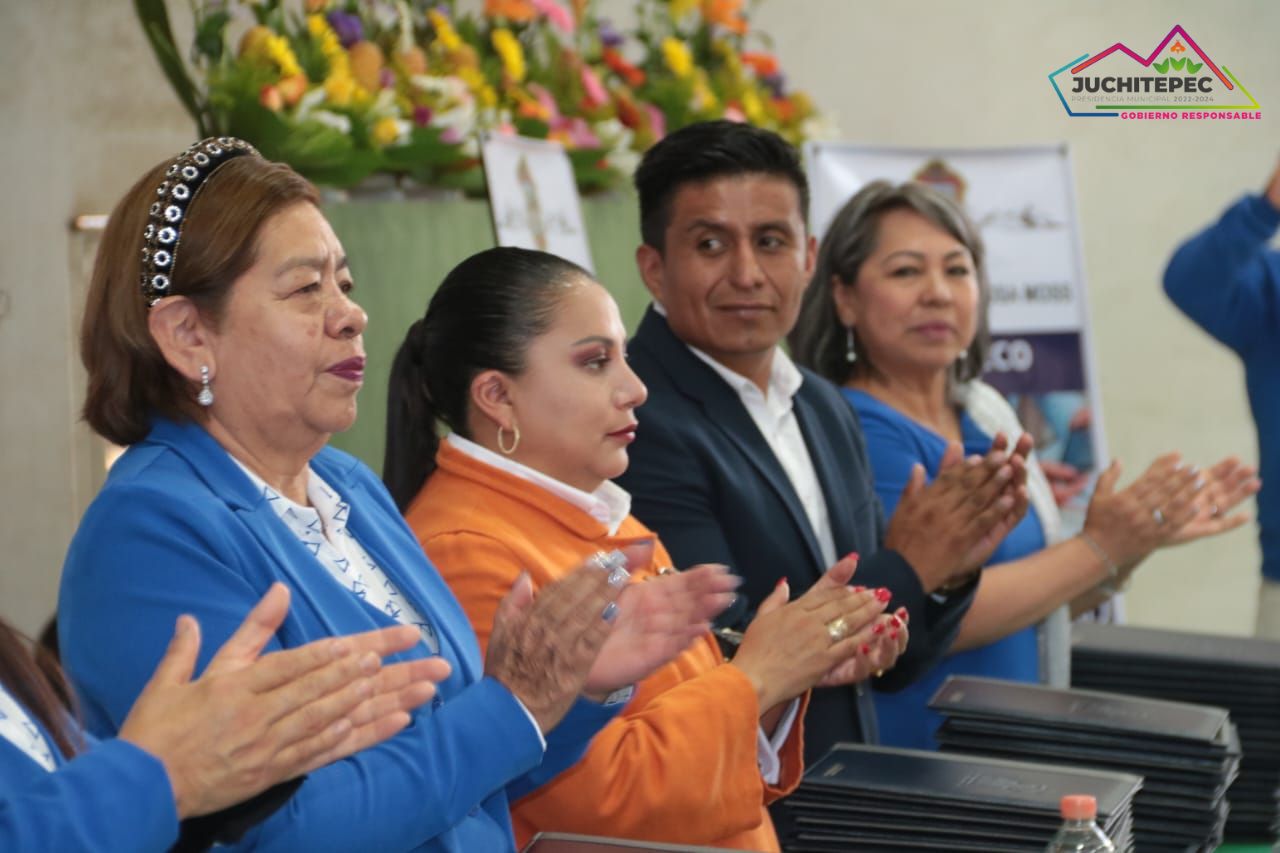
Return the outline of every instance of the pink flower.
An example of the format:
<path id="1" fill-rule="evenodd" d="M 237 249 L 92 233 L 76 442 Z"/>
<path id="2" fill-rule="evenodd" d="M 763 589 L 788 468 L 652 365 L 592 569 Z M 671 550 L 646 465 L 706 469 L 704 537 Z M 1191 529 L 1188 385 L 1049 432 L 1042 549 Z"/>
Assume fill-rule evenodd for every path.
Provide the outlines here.
<path id="1" fill-rule="evenodd" d="M 432 117 L 432 110 L 425 106 L 414 106 L 413 115 L 413 121 L 416 126 L 421 127 L 425 127 L 429 124 Z"/>
<path id="2" fill-rule="evenodd" d="M 734 105 L 728 105 L 725 109 L 723 118 L 729 121 L 741 123 L 746 123 L 747 119 L 745 115 L 740 108 Z"/>
<path id="3" fill-rule="evenodd" d="M 553 97 L 547 89 L 540 84 L 534 83 L 528 86 L 528 90 L 545 110 L 549 123 L 553 123 L 560 119 L 560 113 L 557 105 Z"/>
<path id="4" fill-rule="evenodd" d="M 584 64 L 581 67 L 581 79 L 585 92 L 587 102 L 589 107 L 598 107 L 608 102 L 608 95 L 597 74 L 588 66 L 588 65 Z"/>
<path id="5" fill-rule="evenodd" d="M 575 26 L 574 20 L 570 12 L 553 0 L 532 0 L 532 5 L 554 25 L 567 34 L 573 33 Z"/>
<path id="6" fill-rule="evenodd" d="M 655 105 L 645 103 L 644 107 L 648 115 L 650 125 L 650 129 L 655 139 L 661 139 L 666 135 L 665 116 L 663 112 Z"/>
<path id="7" fill-rule="evenodd" d="M 440 137 L 441 141 L 447 144 L 457 144 L 463 142 L 463 135 L 459 129 L 455 127 L 447 127 L 441 131 Z"/>
<path id="8" fill-rule="evenodd" d="M 597 148 L 601 147 L 601 142 L 584 119 L 580 117 L 575 117 L 571 119 L 563 119 L 556 129 L 567 132 L 572 148 Z"/>

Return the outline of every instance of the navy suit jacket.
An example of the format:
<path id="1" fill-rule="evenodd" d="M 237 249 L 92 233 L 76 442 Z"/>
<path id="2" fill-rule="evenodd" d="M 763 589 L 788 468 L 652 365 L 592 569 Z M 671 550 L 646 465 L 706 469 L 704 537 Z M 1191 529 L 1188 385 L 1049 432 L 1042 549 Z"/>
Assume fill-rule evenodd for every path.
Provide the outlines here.
<path id="1" fill-rule="evenodd" d="M 744 579 L 738 604 L 722 618 L 721 623 L 741 625 L 784 576 L 796 596 L 809 588 L 826 570 L 818 543 L 794 487 L 734 390 L 672 333 L 665 319 L 650 307 L 629 346 L 629 363 L 649 389 L 648 401 L 638 410 L 639 430 L 630 450 L 630 466 L 618 482 L 633 495 L 632 512 L 656 532 L 680 567 L 707 562 L 725 563 Z M 925 593 L 912 567 L 896 552 L 882 548 L 884 520 L 858 419 L 833 385 L 802 367 L 804 380 L 793 401 L 796 415 L 827 503 L 836 551 L 840 556 L 856 550 L 861 556 L 855 582 L 870 587 L 886 586 L 894 593 L 890 609 L 905 606 L 910 614 L 910 645 L 895 667 L 876 682 L 877 689 L 899 689 L 930 668 L 951 643 L 972 597 L 972 588 L 939 601 Z M 816 761 L 837 741 L 876 741 L 874 708 L 858 688 L 815 689 L 805 721 L 806 762 Z"/>

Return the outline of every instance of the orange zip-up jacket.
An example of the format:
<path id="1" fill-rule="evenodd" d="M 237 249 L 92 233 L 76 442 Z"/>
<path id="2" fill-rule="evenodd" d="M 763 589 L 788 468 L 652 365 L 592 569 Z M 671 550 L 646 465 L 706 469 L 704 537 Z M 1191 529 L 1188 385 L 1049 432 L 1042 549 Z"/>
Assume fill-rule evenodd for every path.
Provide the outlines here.
<path id="1" fill-rule="evenodd" d="M 538 831 L 562 831 L 621 838 L 771 852 L 781 849 L 765 805 L 795 789 L 803 775 L 802 708 L 781 752 L 779 785 L 765 784 L 757 765 L 758 700 L 748 677 L 725 661 L 714 638 L 708 634 L 667 665 L 639 683 L 624 712 L 596 736 L 581 762 L 511 806 L 517 846 L 524 846 Z M 443 441 L 437 456 L 438 467 L 405 513 L 409 524 L 467 612 L 482 647 L 486 649 L 496 609 L 522 571 L 528 571 L 536 589 L 557 580 L 591 554 L 655 535 L 630 515 L 612 536 L 604 524 L 540 486 L 473 458 Z M 637 582 L 671 562 L 659 543 L 650 565 L 632 570 Z"/>

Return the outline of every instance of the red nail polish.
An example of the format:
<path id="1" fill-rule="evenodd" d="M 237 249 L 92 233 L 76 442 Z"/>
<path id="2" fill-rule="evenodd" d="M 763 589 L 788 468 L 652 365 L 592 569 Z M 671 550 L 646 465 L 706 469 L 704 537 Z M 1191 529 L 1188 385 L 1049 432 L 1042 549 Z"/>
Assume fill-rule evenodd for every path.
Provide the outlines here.
<path id="1" fill-rule="evenodd" d="M 895 628 L 899 628 L 903 627 L 901 620 L 895 616 L 890 620 Z"/>
<path id="2" fill-rule="evenodd" d="M 882 587 L 876 590 L 875 593 L 876 598 L 881 602 L 886 603 L 890 601 L 892 597 L 892 593 L 888 588 Z"/>
<path id="3" fill-rule="evenodd" d="M 883 634 L 885 630 L 885 626 L 882 624 L 877 624 L 873 629 L 873 633 L 878 635 Z"/>
<path id="4" fill-rule="evenodd" d="M 867 591 L 865 586 L 858 585 L 852 587 L 852 591 L 856 593 L 861 593 Z"/>
<path id="5" fill-rule="evenodd" d="M 856 561 L 860 558 L 856 551 L 851 551 L 842 559 L 847 560 L 852 559 Z"/>
<path id="6" fill-rule="evenodd" d="M 785 576 L 784 578 L 780 578 L 777 582 L 775 586 L 775 590 L 787 582 Z"/>
<path id="7" fill-rule="evenodd" d="M 892 640 L 896 640 L 898 636 L 898 632 L 896 630 L 890 632 L 889 637 Z"/>
<path id="8" fill-rule="evenodd" d="M 869 655 L 871 651 L 870 646 L 864 643 L 860 648 L 861 653 L 864 655 Z"/>
<path id="9" fill-rule="evenodd" d="M 901 607 L 894 613 L 905 623 L 909 622 L 909 611 L 905 607 Z"/>

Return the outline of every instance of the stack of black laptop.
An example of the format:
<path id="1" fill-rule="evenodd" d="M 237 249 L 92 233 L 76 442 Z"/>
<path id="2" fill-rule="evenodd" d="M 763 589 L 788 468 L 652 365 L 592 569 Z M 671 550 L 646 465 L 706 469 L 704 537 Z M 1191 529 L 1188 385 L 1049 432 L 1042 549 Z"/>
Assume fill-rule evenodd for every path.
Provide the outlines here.
<path id="1" fill-rule="evenodd" d="M 1221 843 L 1227 815 L 1226 790 L 1237 774 L 1240 750 L 1226 709 L 1076 689 L 1061 689 L 982 678 L 952 676 L 937 690 L 929 705 L 946 717 L 936 736 L 943 750 L 1022 760 L 1050 762 L 1135 774 L 1145 779 L 1133 805 L 1134 835 L 1141 851 L 1212 851 Z"/>
<path id="2" fill-rule="evenodd" d="M 1239 777 L 1227 794 L 1231 809 L 1225 833 L 1230 840 L 1274 839 L 1280 831 L 1280 805 L 1276 794 L 1280 778 L 1280 641 L 1175 632 L 1151 629 L 1080 623 L 1073 628 L 1072 683 L 1077 686 L 1187 702 L 1200 702 L 1227 708 L 1238 731 L 1243 754 Z"/>
<path id="3" fill-rule="evenodd" d="M 794 825 L 783 846 L 790 853 L 844 853 L 851 850 L 1023 851 L 1041 853 L 1060 825 L 1059 806 L 1062 795 L 1091 793 L 1098 802 L 1098 821 L 1121 852 L 1134 849 L 1131 804 L 1141 785 L 1141 778 L 1131 774 L 865 745 L 839 744 L 807 771 L 798 790 L 786 800 Z"/>

